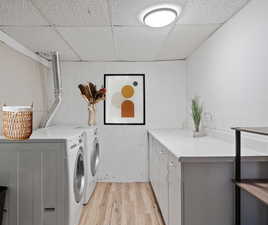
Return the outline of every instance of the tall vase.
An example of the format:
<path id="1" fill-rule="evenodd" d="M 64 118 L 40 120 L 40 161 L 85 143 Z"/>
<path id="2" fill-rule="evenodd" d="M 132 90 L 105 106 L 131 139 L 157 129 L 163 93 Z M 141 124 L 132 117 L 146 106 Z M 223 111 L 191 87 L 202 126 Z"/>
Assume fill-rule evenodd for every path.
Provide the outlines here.
<path id="1" fill-rule="evenodd" d="M 205 131 L 202 129 L 199 128 L 199 126 L 197 130 L 196 126 L 193 132 L 193 137 L 202 137 L 206 136 Z"/>
<path id="2" fill-rule="evenodd" d="M 89 104 L 88 106 L 89 116 L 88 125 L 91 126 L 95 126 L 96 124 L 96 105 L 94 104 Z"/>

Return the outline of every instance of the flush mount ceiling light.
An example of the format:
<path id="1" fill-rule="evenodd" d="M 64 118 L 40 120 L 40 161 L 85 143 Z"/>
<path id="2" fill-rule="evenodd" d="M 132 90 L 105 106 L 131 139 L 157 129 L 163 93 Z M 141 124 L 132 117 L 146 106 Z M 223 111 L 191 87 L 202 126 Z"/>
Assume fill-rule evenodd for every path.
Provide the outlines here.
<path id="1" fill-rule="evenodd" d="M 151 7 L 145 10 L 141 13 L 140 18 L 141 22 L 148 26 L 156 28 L 163 27 L 168 25 L 175 21 L 178 16 L 180 15 L 181 11 L 181 6 L 169 5 L 165 4 L 167 5 L 160 5 Z"/>

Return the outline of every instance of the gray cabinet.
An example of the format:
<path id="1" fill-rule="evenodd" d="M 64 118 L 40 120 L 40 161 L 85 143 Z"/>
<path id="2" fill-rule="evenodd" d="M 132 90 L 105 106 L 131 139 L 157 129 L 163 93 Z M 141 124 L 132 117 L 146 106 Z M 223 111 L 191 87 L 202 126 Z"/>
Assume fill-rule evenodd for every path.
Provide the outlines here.
<path id="1" fill-rule="evenodd" d="M 66 177 L 64 177 L 65 164 L 64 157 L 64 143 L 45 143 L 17 144 L 1 143 L 0 154 L 0 185 L 8 186 L 8 189 L 6 201 L 3 225 L 53 225 L 66 224 L 65 219 L 65 215 L 68 209 L 61 206 L 61 202 L 65 201 L 66 196 L 64 196 L 64 182 L 66 181 Z"/>
<path id="2" fill-rule="evenodd" d="M 169 208 L 168 201 L 168 151 L 162 146 L 158 143 L 158 155 L 159 161 L 158 159 L 159 172 L 158 176 L 159 182 L 158 180 L 159 192 L 159 204 L 162 214 L 163 217 L 167 225 L 169 220 L 168 215 L 168 206 Z"/>
<path id="3" fill-rule="evenodd" d="M 42 216 L 42 183 L 41 160 L 40 154 L 38 151 L 34 152 L 30 151 L 25 151 L 21 154 L 18 154 L 18 204 L 19 210 L 18 216 L 20 225 L 37 225 L 41 224 Z M 12 208 L 7 210 L 11 213 Z"/>
<path id="4" fill-rule="evenodd" d="M 177 157 L 150 134 L 149 148 L 150 180 L 158 202 L 162 215 L 167 225 L 232 225 L 234 220 L 234 187 L 232 183 L 234 162 L 232 157 L 210 157 L 206 158 L 198 157 L 190 157 L 182 159 Z M 268 215 L 266 206 L 245 192 L 242 192 L 242 202 L 248 202 L 242 207 L 243 225 L 250 225 L 255 224 L 264 225 L 268 225 Z M 268 158 L 260 156 L 245 160 L 242 165 L 242 171 L 243 177 L 252 178 L 267 177 L 268 165 Z M 260 218 L 259 214 L 263 215 Z"/>
<path id="5" fill-rule="evenodd" d="M 149 150 L 150 148 L 149 155 L 149 159 L 150 157 L 149 164 L 149 174 L 152 186 L 153 186 L 154 191 L 157 196 L 159 196 L 158 193 L 158 170 L 159 172 L 158 162 L 159 158 L 158 160 L 157 147 L 156 140 L 154 139 L 150 136 L 149 139 Z"/>
<path id="6" fill-rule="evenodd" d="M 168 224 L 168 206 L 169 208 L 168 201 L 168 153 L 164 147 L 156 140 L 151 136 L 149 136 L 149 174 L 151 183 L 155 194 L 158 201 L 159 206 L 166 224 Z"/>
<path id="7" fill-rule="evenodd" d="M 182 209 L 181 204 L 181 196 L 182 192 L 181 185 L 182 187 L 181 178 L 181 165 L 176 157 L 171 154 L 169 154 L 169 162 L 168 167 L 169 172 L 168 174 L 169 180 L 168 178 L 169 184 L 169 210 L 168 214 L 169 220 L 169 225 L 181 225 L 182 223 L 182 218 L 181 214 Z"/>
<path id="8" fill-rule="evenodd" d="M 5 205 L 5 209 L 7 209 L 8 210 L 4 212 L 3 219 L 3 225 L 17 225 L 17 211 L 18 213 L 17 202 L 18 194 L 16 190 L 17 186 L 18 186 L 17 171 L 17 166 L 13 166 L 17 164 L 17 153 L 15 152 L 0 152 L 0 176 L 1 186 L 8 186 L 9 189 L 6 198 Z M 11 210 L 8 209 L 13 209 Z"/>

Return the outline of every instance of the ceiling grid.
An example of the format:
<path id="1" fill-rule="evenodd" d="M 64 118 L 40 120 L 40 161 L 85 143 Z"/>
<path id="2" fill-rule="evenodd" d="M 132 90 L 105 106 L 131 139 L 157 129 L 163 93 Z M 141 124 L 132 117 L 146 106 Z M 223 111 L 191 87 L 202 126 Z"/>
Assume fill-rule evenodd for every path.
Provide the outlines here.
<path id="1" fill-rule="evenodd" d="M 63 56 L 63 60 L 70 61 L 160 61 L 185 59 L 220 27 L 244 6 L 249 0 L 134 0 L 45 0 L 1 0 L 0 9 L 0 29 L 13 38 L 35 52 L 42 51 L 46 52 L 56 50 L 60 52 Z M 138 18 L 139 13 L 146 8 L 163 2 L 182 6 L 183 10 L 177 21 L 167 27 L 159 28 L 150 28 L 141 23 Z"/>
<path id="2" fill-rule="evenodd" d="M 70 44 L 70 43 L 67 42 L 57 29 L 54 24 L 53 25 L 51 21 L 49 21 L 49 20 L 46 16 L 38 6 L 34 4 L 33 0 L 30 0 L 30 1 L 35 9 L 37 9 L 37 10 L 47 23 L 50 25 L 51 29 L 53 29 L 59 36 L 63 41 L 64 42 L 66 43 L 74 54 L 75 55 L 77 56 L 79 60 L 83 60 L 82 59 L 80 56 L 74 49 Z M 60 50 L 54 49 L 58 51 Z"/>
<path id="3" fill-rule="evenodd" d="M 113 43 L 113 47 L 115 55 L 115 58 L 118 59 L 118 51 L 117 46 L 115 40 L 114 27 L 112 18 L 112 14 L 110 0 L 106 0 L 107 2 L 108 8 L 108 12 L 109 20 L 111 28 L 112 36 Z"/>

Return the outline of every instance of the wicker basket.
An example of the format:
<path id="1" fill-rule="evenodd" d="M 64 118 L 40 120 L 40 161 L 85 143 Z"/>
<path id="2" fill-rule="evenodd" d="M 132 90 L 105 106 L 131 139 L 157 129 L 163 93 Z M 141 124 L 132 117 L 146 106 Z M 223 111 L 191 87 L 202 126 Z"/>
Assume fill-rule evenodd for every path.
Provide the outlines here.
<path id="1" fill-rule="evenodd" d="M 33 111 L 33 107 L 31 106 L 3 106 L 3 134 L 7 139 L 16 140 L 25 140 L 29 138 L 31 136 L 32 132 L 32 125 Z"/>

